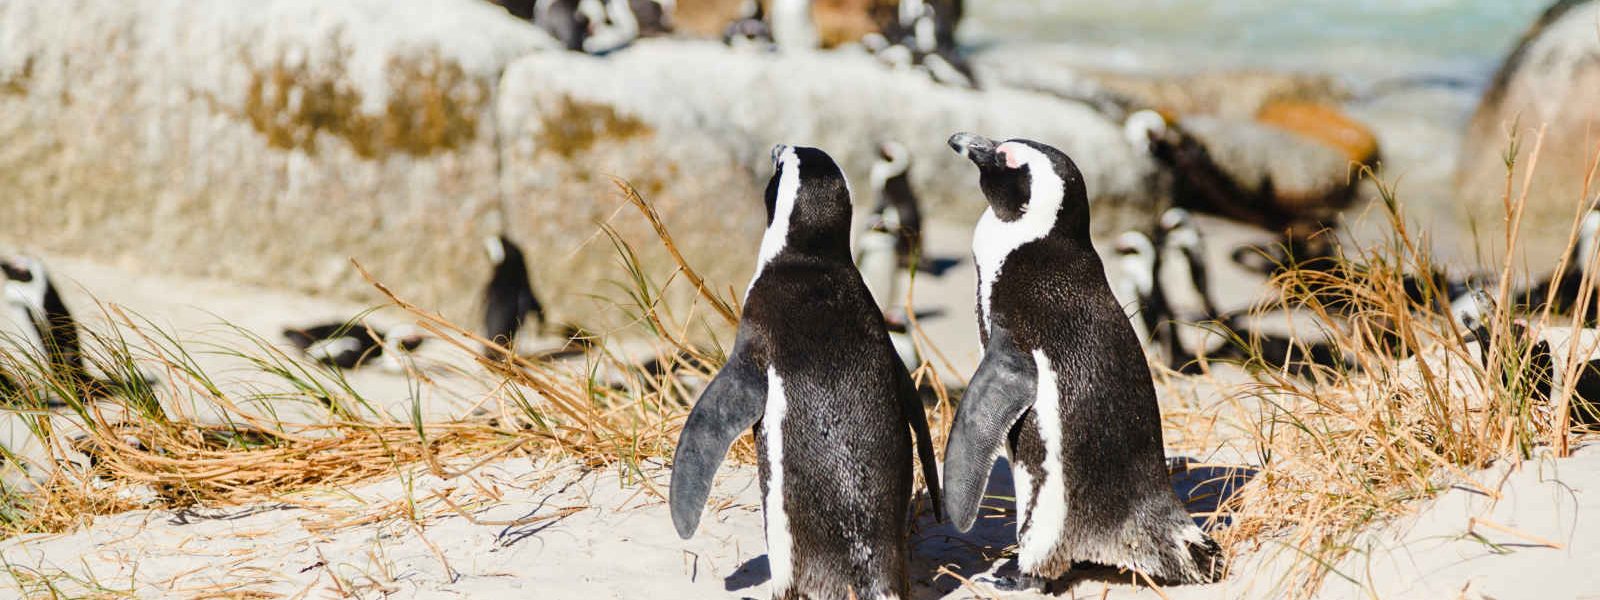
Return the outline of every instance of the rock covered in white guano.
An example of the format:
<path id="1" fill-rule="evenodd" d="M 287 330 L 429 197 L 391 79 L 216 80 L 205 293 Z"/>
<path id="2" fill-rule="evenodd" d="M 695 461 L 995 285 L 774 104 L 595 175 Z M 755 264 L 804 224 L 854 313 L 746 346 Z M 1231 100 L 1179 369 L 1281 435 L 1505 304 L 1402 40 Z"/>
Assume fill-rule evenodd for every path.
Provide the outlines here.
<path id="1" fill-rule="evenodd" d="M 715 270 L 731 284 L 742 287 L 754 264 L 749 255 L 765 224 L 761 192 L 770 173 L 769 148 L 778 143 L 823 147 L 842 165 L 853 186 L 858 207 L 867 202 L 868 174 L 877 141 L 899 140 L 911 150 L 913 183 L 929 213 L 971 220 L 985 208 L 974 175 L 945 144 L 950 133 L 975 130 L 999 138 L 1028 137 L 1060 147 L 1077 161 L 1097 210 L 1096 228 L 1105 232 L 1129 223 L 1116 217 L 1127 207 L 1148 208 L 1152 200 L 1146 186 L 1153 166 L 1124 141 L 1121 126 L 1084 104 L 1007 88 L 979 92 L 939 85 L 919 73 L 891 71 L 860 51 L 772 54 L 734 51 L 714 43 L 650 40 L 605 58 L 549 53 L 529 56 L 509 67 L 497 100 L 508 196 L 526 200 L 530 214 L 509 216 L 537 227 L 539 238 L 587 239 L 593 232 L 570 224 L 608 219 L 616 207 L 603 173 L 626 177 L 657 203 L 693 261 Z M 541 215 L 566 215 L 559 222 Z"/>
<path id="2" fill-rule="evenodd" d="M 0 239 L 6 246 L 91 256 L 153 271 L 197 274 L 348 296 L 376 297 L 348 265 L 354 256 L 403 293 L 425 304 L 447 307 L 464 316 L 476 302 L 472 292 L 487 265 L 478 242 L 481 217 L 499 206 L 491 99 L 505 63 L 552 45 L 545 34 L 480 0 L 268 0 L 241 3 L 198 0 L 11 0 L 0 3 L 0 166 L 0 188 L 6 196 Z"/>

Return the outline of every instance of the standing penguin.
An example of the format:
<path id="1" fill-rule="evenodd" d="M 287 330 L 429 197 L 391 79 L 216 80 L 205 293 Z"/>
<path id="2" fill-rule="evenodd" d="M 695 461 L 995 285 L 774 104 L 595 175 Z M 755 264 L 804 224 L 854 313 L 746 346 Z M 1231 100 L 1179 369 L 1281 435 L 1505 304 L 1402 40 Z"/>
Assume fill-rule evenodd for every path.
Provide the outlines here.
<path id="1" fill-rule="evenodd" d="M 908 268 L 915 268 L 920 260 L 922 244 L 922 229 L 919 202 L 910 182 L 910 151 L 902 144 L 895 141 L 888 141 L 878 145 L 879 157 L 870 170 L 870 182 L 874 200 L 873 214 L 897 230 L 896 252 L 902 265 Z"/>
<path id="2" fill-rule="evenodd" d="M 1142 347 L 1148 352 L 1153 349 L 1154 335 L 1162 309 L 1159 305 L 1160 299 L 1155 281 L 1158 267 L 1157 250 L 1150 237 L 1140 231 L 1127 231 L 1116 239 L 1114 249 L 1117 256 L 1116 262 L 1119 276 L 1115 285 L 1114 292 L 1134 328 Z"/>
<path id="3" fill-rule="evenodd" d="M 544 310 L 533 292 L 523 252 L 518 246 L 504 235 L 485 238 L 485 250 L 493 266 L 493 275 L 484 292 L 484 338 L 504 348 L 512 348 L 527 317 L 531 312 L 541 327 L 545 324 Z M 497 359 L 503 358 L 498 350 L 486 347 L 485 355 Z"/>
<path id="4" fill-rule="evenodd" d="M 555 38 L 569 51 L 582 52 L 585 47 L 585 40 L 589 37 L 591 28 L 590 14 L 594 12 L 593 7 L 597 5 L 596 0 L 537 0 L 534 7 L 533 22 Z"/>
<path id="5" fill-rule="evenodd" d="M 670 491 L 671 514 L 678 533 L 686 539 L 696 531 L 716 470 L 734 439 L 754 426 L 764 509 L 772 598 L 909 598 L 907 533 L 912 482 L 912 429 L 934 504 L 939 505 L 933 451 L 920 398 L 906 370 L 892 351 L 881 314 L 851 262 L 849 243 L 851 200 L 845 178 L 835 162 L 820 149 L 779 146 L 772 151 L 775 171 L 765 191 L 768 222 L 734 346 L 723 368 L 701 395 L 684 425 L 675 455 Z"/>
<path id="6" fill-rule="evenodd" d="M 1036 588 L 1064 575 L 1075 560 L 1131 569 L 1168 582 L 1189 583 L 1216 581 L 1222 570 L 1221 550 L 1192 520 L 1173 491 L 1165 464 L 1159 409 L 1145 359 L 1132 328 L 1113 295 L 1089 235 L 1089 208 L 1082 176 L 1070 158 L 1053 147 L 1027 140 L 993 141 L 971 133 L 957 133 L 948 144 L 979 167 L 981 187 L 990 205 L 975 228 L 973 248 L 978 271 L 978 321 L 985 354 L 959 407 L 947 447 L 945 469 L 946 510 L 963 532 L 973 526 L 992 466 L 1004 444 L 1010 457 L 1015 480 L 1021 581 L 999 583 Z"/>
<path id="7" fill-rule="evenodd" d="M 83 391 L 92 396 L 103 395 L 103 389 L 88 372 L 81 346 L 77 322 L 64 303 L 41 261 L 32 257 L 21 257 L 0 262 L 0 267 L 6 278 L 5 294 L 7 302 L 27 315 L 29 329 L 25 330 L 30 342 L 44 359 L 44 364 L 61 383 Z"/>

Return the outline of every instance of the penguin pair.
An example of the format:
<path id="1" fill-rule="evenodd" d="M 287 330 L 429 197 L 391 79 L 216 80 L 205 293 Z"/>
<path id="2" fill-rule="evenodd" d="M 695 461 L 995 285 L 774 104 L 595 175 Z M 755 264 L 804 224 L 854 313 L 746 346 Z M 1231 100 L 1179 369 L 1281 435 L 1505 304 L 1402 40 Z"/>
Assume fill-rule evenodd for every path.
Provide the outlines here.
<path id="1" fill-rule="evenodd" d="M 387 332 L 361 321 L 327 323 L 303 327 L 285 328 L 281 333 L 292 345 L 307 357 L 319 363 L 341 369 L 354 369 L 373 364 L 380 364 L 386 371 L 404 371 L 403 356 L 410 354 L 420 347 L 425 339 L 416 328 L 409 326 L 398 327 Z"/>
<path id="2" fill-rule="evenodd" d="M 1137 336 L 1116 299 L 1090 237 L 1090 214 L 1083 175 L 1067 155 L 1048 145 L 1020 138 L 999 142 L 963 132 L 949 139 L 951 148 L 978 166 L 980 186 L 989 204 L 974 230 L 973 253 L 978 272 L 977 313 L 983 358 L 958 406 L 945 456 L 944 487 L 946 512 L 962 532 L 972 528 L 994 463 L 1003 449 L 1009 457 L 1016 490 L 1019 578 L 995 581 L 1002 588 L 1047 588 L 1079 561 L 1139 571 L 1160 582 L 1195 583 L 1215 581 L 1224 569 L 1220 548 L 1195 524 L 1176 495 L 1169 480 L 1155 389 Z"/>
<path id="3" fill-rule="evenodd" d="M 767 223 L 733 347 L 727 361 L 700 396 L 685 423 L 675 452 L 669 499 L 674 525 L 684 539 L 695 534 L 717 469 L 735 438 L 754 428 L 765 521 L 765 532 L 773 598 L 910 598 L 907 537 L 911 515 L 913 445 L 917 451 L 937 516 L 940 503 L 937 473 L 922 400 L 886 332 L 883 316 L 850 258 L 851 194 L 842 171 L 826 153 L 816 148 L 777 146 L 772 152 L 774 172 L 764 192 Z"/>

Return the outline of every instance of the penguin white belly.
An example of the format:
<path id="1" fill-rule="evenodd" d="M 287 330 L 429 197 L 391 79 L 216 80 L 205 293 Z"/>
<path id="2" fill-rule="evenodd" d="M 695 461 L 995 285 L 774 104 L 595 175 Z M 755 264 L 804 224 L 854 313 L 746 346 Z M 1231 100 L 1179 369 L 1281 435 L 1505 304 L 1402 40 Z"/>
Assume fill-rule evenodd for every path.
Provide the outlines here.
<path id="1" fill-rule="evenodd" d="M 793 581 L 793 564 L 792 560 L 793 542 L 784 503 L 784 450 L 783 423 L 786 412 L 786 399 L 782 379 L 774 368 L 768 367 L 768 393 L 762 425 L 769 469 L 765 513 L 766 524 L 765 528 L 771 577 L 770 584 L 773 596 L 779 596 L 790 587 Z"/>
<path id="2" fill-rule="evenodd" d="M 1043 442 L 1045 453 L 1041 471 L 1044 477 L 1037 483 L 1031 481 L 1021 466 L 1013 465 L 1013 473 L 1024 472 L 1017 479 L 1017 500 L 1019 508 L 1019 530 L 1026 525 L 1026 530 L 1019 541 L 1019 565 L 1025 572 L 1039 567 L 1049 560 L 1060 541 L 1067 513 L 1064 477 L 1062 466 L 1062 435 L 1060 415 L 1060 396 L 1056 373 L 1042 350 L 1035 350 L 1033 354 L 1038 374 L 1036 399 L 1033 406 L 1037 434 Z M 1034 494 L 1038 494 L 1038 502 L 1031 501 Z"/>
<path id="3" fill-rule="evenodd" d="M 313 344 L 304 352 L 310 357 L 316 360 L 333 360 L 346 353 L 357 352 L 360 348 L 361 342 L 353 337 L 347 335 L 318 341 Z"/>

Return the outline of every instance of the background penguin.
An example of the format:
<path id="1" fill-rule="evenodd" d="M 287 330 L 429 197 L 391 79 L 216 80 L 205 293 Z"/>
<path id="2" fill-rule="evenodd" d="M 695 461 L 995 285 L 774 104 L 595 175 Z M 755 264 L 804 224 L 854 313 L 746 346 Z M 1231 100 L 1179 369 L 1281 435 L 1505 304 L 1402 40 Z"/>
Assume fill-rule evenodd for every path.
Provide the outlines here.
<path id="1" fill-rule="evenodd" d="M 813 0 L 771 0 L 768 19 L 774 40 L 779 49 L 789 52 L 814 50 L 820 48 L 821 40 L 813 15 Z"/>
<path id="2" fill-rule="evenodd" d="M 44 365 L 59 383 L 81 391 L 87 396 L 103 396 L 107 391 L 88 372 L 81 346 L 78 324 L 62 300 L 43 263 L 34 257 L 20 257 L 0 262 L 0 268 L 6 276 L 5 294 L 7 302 L 26 315 L 28 328 L 24 328 L 29 342 L 44 360 Z"/>
<path id="3" fill-rule="evenodd" d="M 1053 147 L 1026 140 L 995 141 L 961 132 L 949 139 L 949 146 L 976 164 L 988 206 L 974 232 L 973 252 L 978 268 L 978 321 L 985 354 L 959 407 L 946 450 L 945 475 L 946 510 L 960 530 L 972 528 L 991 468 L 1004 444 L 1011 458 L 1016 487 L 1021 581 L 997 583 L 1033 587 L 1064 575 L 1075 561 L 1082 561 L 1137 570 L 1164 582 L 1212 582 L 1221 575 L 1221 549 L 1195 525 L 1175 494 L 1168 477 L 1155 390 L 1134 333 L 1110 289 L 1100 260 L 1090 241 L 1089 208 L 1082 176 L 1069 157 Z"/>
<path id="4" fill-rule="evenodd" d="M 878 145 L 878 159 L 870 169 L 870 185 L 874 197 L 873 214 L 894 226 L 897 231 L 896 251 L 902 265 L 914 269 L 922 255 L 922 223 L 919 201 L 911 186 L 909 173 L 910 165 L 910 152 L 902 143 L 889 141 Z"/>
<path id="5" fill-rule="evenodd" d="M 579 6 L 591 24 L 591 35 L 584 40 L 583 47 L 586 52 L 592 54 L 603 54 L 618 50 L 631 44 L 640 38 L 664 35 L 672 31 L 668 19 L 671 9 L 672 0 L 583 0 Z"/>
<path id="6" fill-rule="evenodd" d="M 671 478 L 670 502 L 675 528 L 686 539 L 695 532 L 717 468 L 734 439 L 754 426 L 764 503 L 766 536 L 773 598 L 909 598 L 907 535 L 912 478 L 912 429 L 933 500 L 937 506 L 936 472 L 921 400 L 907 372 L 890 347 L 881 316 L 850 260 L 851 197 L 842 172 L 830 157 L 818 149 L 778 146 L 773 150 L 775 172 L 765 191 L 768 222 L 734 346 L 726 363 L 698 399 L 680 435 Z"/>
<path id="7" fill-rule="evenodd" d="M 541 327 L 547 322 L 543 308 L 533 292 L 524 254 L 518 245 L 504 235 L 485 238 L 485 250 L 493 266 L 492 276 L 484 291 L 484 338 L 500 346 L 514 351 L 517 336 L 530 313 Z M 485 356 L 499 361 L 505 358 L 499 351 L 491 347 L 485 347 Z"/>
<path id="8" fill-rule="evenodd" d="M 1508 388 L 1524 386 L 1536 409 L 1551 413 L 1557 403 L 1557 392 L 1567 389 L 1563 382 L 1571 370 L 1573 378 L 1568 416 L 1572 425 L 1589 426 L 1600 424 L 1600 330 L 1546 325 L 1533 329 L 1525 322 L 1516 319 L 1506 323 L 1500 337 L 1496 338 L 1496 304 L 1492 297 L 1480 287 L 1473 287 L 1468 293 L 1453 301 L 1452 316 L 1455 322 L 1468 336 L 1468 355 L 1481 367 L 1489 369 L 1492 343 L 1503 343 L 1502 365 L 1496 369 Z M 1403 372 L 1418 372 L 1414 356 L 1398 367 Z M 1504 364 L 1515 365 L 1516 372 L 1506 368 Z"/>
<path id="9" fill-rule="evenodd" d="M 763 6 L 758 0 L 745 0 L 739 17 L 729 24 L 724 30 L 722 39 L 724 44 L 734 48 L 757 48 L 763 50 L 771 50 L 774 46 L 772 31 L 766 22 Z"/>
<path id="10" fill-rule="evenodd" d="M 537 0 L 534 12 L 534 23 L 554 37 L 569 51 L 582 52 L 585 48 L 585 41 L 589 35 L 591 25 L 589 16 L 581 5 L 585 2 L 592 2 L 596 0 Z"/>
<path id="11" fill-rule="evenodd" d="M 904 309 L 905 296 L 900 289 L 901 274 L 905 260 L 899 252 L 898 245 L 903 236 L 899 230 L 902 225 L 894 221 L 895 208 L 887 208 L 887 214 L 879 213 L 871 217 L 867 228 L 857 236 L 856 265 L 873 299 L 883 314 L 890 339 L 903 364 L 913 369 L 921 365 L 921 360 L 911 334 L 909 320 Z"/>
<path id="12" fill-rule="evenodd" d="M 1157 249 L 1149 236 L 1137 231 L 1128 231 L 1117 237 L 1114 246 L 1118 276 L 1112 289 L 1129 319 L 1142 346 L 1148 351 L 1153 349 L 1154 333 L 1158 323 L 1157 319 L 1164 309 L 1159 307 L 1155 280 L 1157 268 Z"/>
<path id="13" fill-rule="evenodd" d="M 344 369 L 353 369 L 378 361 L 388 370 L 402 370 L 403 366 L 397 359 L 401 355 L 415 350 L 425 341 L 418 330 L 408 326 L 398 327 L 387 333 L 361 321 L 320 324 L 301 328 L 287 328 L 283 330 L 283 336 L 308 357 L 320 363 Z"/>

